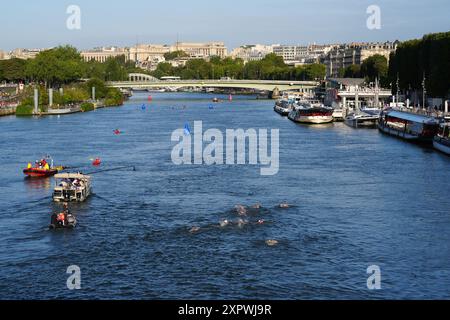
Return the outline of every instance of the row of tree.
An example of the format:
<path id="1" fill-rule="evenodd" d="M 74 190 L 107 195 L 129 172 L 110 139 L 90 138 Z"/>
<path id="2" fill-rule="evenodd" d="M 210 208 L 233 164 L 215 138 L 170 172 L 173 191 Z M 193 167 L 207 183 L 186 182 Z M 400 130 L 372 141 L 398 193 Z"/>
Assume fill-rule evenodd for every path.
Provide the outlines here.
<path id="1" fill-rule="evenodd" d="M 413 90 L 421 90 L 424 77 L 426 78 L 425 84 L 427 93 L 432 96 L 445 98 L 449 96 L 450 92 L 450 32 L 425 35 L 422 39 L 407 41 L 400 44 L 396 52 L 390 56 L 389 77 L 393 85 L 393 92 L 397 92 L 397 78 L 400 91 L 405 92 Z"/>
<path id="2" fill-rule="evenodd" d="M 213 57 L 208 61 L 201 59 L 196 59 L 188 60 L 184 66 L 174 67 L 171 63 L 167 62 L 160 63 L 152 74 L 155 78 L 160 78 L 164 76 L 178 76 L 184 79 L 219 79 L 224 77 L 228 77 L 236 79 L 263 80 L 323 80 L 326 74 L 326 66 L 319 64 L 314 64 L 295 67 L 286 65 L 281 57 L 274 54 L 270 54 L 259 61 L 251 61 L 245 64 L 243 60 L 238 58 L 234 59 L 229 57 L 222 59 L 219 57 Z M 171 60 L 187 56 L 180 52 L 166 57 L 166 59 Z"/>
<path id="3" fill-rule="evenodd" d="M 134 62 L 128 61 L 122 56 L 108 59 L 103 63 L 92 60 L 86 63 L 75 47 L 65 46 L 41 52 L 34 59 L 26 60 L 14 59 L 0 61 L 0 81 L 10 81 L 14 82 L 23 81 L 43 83 L 47 87 L 58 87 L 85 78 L 96 78 L 105 81 L 119 81 L 126 80 L 130 72 L 147 73 L 143 70 L 135 67 Z M 252 61 L 246 64 L 240 59 L 212 57 L 209 61 L 202 59 L 189 59 L 184 66 L 174 67 L 170 62 L 160 63 L 152 75 L 158 78 L 165 76 L 179 76 L 184 79 L 219 79 L 223 77 L 229 77 L 237 79 L 288 80 L 323 80 L 326 74 L 325 65 L 317 64 L 295 67 L 286 65 L 281 57 L 274 54 L 270 54 L 260 61 Z M 167 61 L 188 57 L 186 53 L 180 51 L 166 54 Z"/>
<path id="4" fill-rule="evenodd" d="M 391 80 L 388 75 L 388 61 L 385 56 L 377 54 L 370 57 L 363 61 L 361 65 L 351 65 L 339 71 L 339 76 L 349 78 L 365 78 L 369 82 L 373 82 L 378 79 L 382 87 L 390 87 Z"/>
<path id="5" fill-rule="evenodd" d="M 42 83 L 46 86 L 57 87 L 85 78 L 97 78 L 106 81 L 118 81 L 127 79 L 128 73 L 135 72 L 142 72 L 142 70 L 136 68 L 134 62 L 127 62 L 124 56 L 107 59 L 104 63 L 93 61 L 85 62 L 78 51 L 70 45 L 40 52 L 34 59 L 25 60 L 17 59 L 4 60 L 0 61 L 0 81 L 16 82 L 21 81 L 37 82 Z"/>

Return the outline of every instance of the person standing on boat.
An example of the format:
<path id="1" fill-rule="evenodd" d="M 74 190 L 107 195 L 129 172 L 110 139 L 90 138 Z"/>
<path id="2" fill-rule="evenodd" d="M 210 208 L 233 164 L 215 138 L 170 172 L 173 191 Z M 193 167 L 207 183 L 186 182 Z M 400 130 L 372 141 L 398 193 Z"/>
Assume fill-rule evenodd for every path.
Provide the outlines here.
<path id="1" fill-rule="evenodd" d="M 58 224 L 62 225 L 60 226 L 65 226 L 66 224 L 67 219 L 66 216 L 65 212 L 62 212 L 57 215 L 57 220 Z"/>

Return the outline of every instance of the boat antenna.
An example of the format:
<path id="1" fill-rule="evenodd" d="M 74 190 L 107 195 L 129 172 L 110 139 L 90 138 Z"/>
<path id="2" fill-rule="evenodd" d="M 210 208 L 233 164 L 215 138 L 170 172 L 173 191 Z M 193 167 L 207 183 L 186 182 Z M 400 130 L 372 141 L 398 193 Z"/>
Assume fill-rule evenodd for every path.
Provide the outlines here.
<path id="1" fill-rule="evenodd" d="M 397 73 L 396 90 L 397 88 L 396 95 L 396 106 L 398 106 L 399 100 L 400 89 L 399 80 L 399 73 Z"/>
<path id="2" fill-rule="evenodd" d="M 422 83 L 423 91 L 423 108 L 426 109 L 426 81 L 425 72 L 423 72 L 423 79 Z"/>

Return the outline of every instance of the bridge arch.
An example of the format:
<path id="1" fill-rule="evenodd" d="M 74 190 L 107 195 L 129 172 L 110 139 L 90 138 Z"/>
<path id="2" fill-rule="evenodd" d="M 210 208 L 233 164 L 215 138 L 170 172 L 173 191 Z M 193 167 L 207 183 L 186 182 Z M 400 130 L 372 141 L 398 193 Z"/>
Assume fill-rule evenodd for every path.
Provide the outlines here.
<path id="1" fill-rule="evenodd" d="M 154 77 L 147 74 L 135 73 L 130 73 L 128 76 L 128 80 L 132 82 L 155 82 L 159 81 L 158 79 Z"/>

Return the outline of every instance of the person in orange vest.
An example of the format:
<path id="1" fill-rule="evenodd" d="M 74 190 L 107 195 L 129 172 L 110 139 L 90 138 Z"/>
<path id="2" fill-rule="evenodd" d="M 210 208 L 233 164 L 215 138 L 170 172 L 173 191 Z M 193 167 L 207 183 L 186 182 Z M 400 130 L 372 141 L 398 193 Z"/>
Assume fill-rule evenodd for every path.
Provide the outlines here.
<path id="1" fill-rule="evenodd" d="M 57 214 L 57 220 L 58 224 L 62 225 L 60 226 L 65 226 L 66 216 L 65 212 L 64 212 Z"/>

